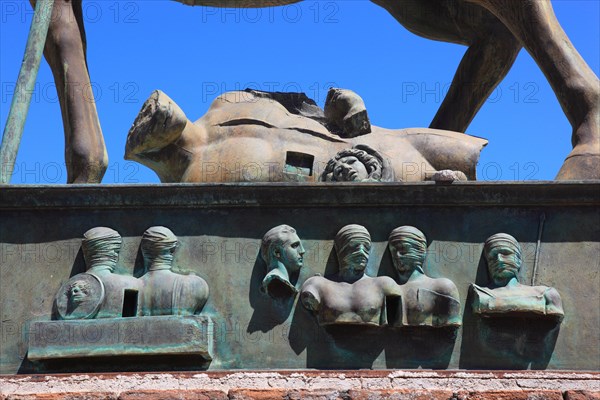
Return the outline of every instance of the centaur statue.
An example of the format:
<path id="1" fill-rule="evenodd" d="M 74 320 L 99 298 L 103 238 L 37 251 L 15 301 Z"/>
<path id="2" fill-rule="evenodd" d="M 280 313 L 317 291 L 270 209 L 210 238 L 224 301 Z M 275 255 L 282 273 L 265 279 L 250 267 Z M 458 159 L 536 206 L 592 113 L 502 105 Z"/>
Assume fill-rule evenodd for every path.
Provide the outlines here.
<path id="1" fill-rule="evenodd" d="M 530 53 L 549 81 L 572 127 L 572 148 L 556 178 L 561 180 L 580 179 L 600 179 L 600 84 L 597 77 L 575 49 L 558 22 L 549 0 L 371 0 L 376 4 L 386 9 L 396 20 L 413 33 L 431 39 L 467 45 L 467 50 L 454 77 L 449 91 L 431 123 L 429 128 L 464 132 L 484 102 L 509 71 L 522 47 Z M 108 164 L 104 141 L 94 102 L 86 101 L 81 90 L 91 86 L 86 60 L 86 41 L 83 21 L 81 0 L 56 0 L 44 52 L 53 72 L 60 102 L 66 141 L 66 159 L 69 183 L 100 182 Z M 280 6 L 299 2 L 295 0 L 178 0 L 189 5 L 242 8 Z"/>

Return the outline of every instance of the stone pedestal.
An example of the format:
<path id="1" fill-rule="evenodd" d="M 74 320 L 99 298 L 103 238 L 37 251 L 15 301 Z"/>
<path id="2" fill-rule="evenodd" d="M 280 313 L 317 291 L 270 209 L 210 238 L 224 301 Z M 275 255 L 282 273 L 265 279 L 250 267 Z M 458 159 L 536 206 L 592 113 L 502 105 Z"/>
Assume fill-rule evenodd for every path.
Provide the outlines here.
<path id="1" fill-rule="evenodd" d="M 152 316 L 142 317 L 89 320 L 55 321 L 45 321 L 31 322 L 29 336 L 28 359 L 34 361 L 74 359 L 85 359 L 92 363 L 94 358 L 103 357 L 170 356 L 184 355 L 188 357 L 200 357 L 207 361 L 211 360 L 213 333 L 213 325 L 210 318 L 198 316 Z"/>
<path id="2" fill-rule="evenodd" d="M 525 182 L 507 183 L 463 182 L 450 184 L 248 184 L 52 186 L 4 186 L 0 199 L 1 297 L 2 345 L 0 349 L 0 372 L 4 374 L 27 373 L 128 371 L 306 369 L 429 369 L 470 370 L 493 369 L 527 369 L 600 371 L 600 292 L 600 223 L 599 182 Z M 134 347 L 122 346 L 123 358 L 115 362 L 98 357 L 103 363 L 50 364 L 31 361 L 49 355 L 30 339 L 40 326 L 52 326 L 53 298 L 64 281 L 85 270 L 81 248 L 81 235 L 91 227 L 106 226 L 117 230 L 124 239 L 115 273 L 139 277 L 144 273 L 140 244 L 141 235 L 149 226 L 168 226 L 177 236 L 180 243 L 173 264 L 175 272 L 192 272 L 206 280 L 211 294 L 201 314 L 214 322 L 214 344 L 211 363 L 187 363 L 168 354 L 141 362 Z M 366 273 L 372 276 L 395 276 L 387 244 L 389 232 L 401 225 L 413 225 L 423 231 L 428 239 L 425 272 L 433 278 L 446 277 L 457 285 L 463 326 L 451 335 L 438 330 L 380 328 L 331 330 L 318 325 L 295 298 L 285 302 L 275 302 L 259 290 L 266 271 L 259 252 L 262 237 L 270 228 L 284 223 L 294 227 L 305 246 L 304 265 L 296 282 L 297 287 L 314 274 L 329 274 L 338 268 L 332 241 L 341 226 L 358 223 L 369 230 L 373 243 Z M 558 328 L 484 322 L 471 311 L 470 284 L 486 285 L 489 280 L 482 254 L 484 240 L 496 232 L 507 232 L 517 238 L 524 252 L 519 281 L 556 288 L 562 298 L 565 317 Z M 78 350 L 67 334 L 58 353 Z M 164 345 L 180 345 L 174 335 Z M 537 243 L 542 219 L 543 225 L 539 250 Z M 536 251 L 539 265 L 533 278 Z M 109 346 L 121 346 L 120 342 L 105 342 Z"/>

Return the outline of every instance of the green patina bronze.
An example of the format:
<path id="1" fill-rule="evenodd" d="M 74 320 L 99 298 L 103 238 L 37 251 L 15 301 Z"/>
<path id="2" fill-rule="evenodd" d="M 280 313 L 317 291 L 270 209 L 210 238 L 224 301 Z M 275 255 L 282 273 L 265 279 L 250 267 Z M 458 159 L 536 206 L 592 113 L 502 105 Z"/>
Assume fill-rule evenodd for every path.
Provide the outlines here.
<path id="1" fill-rule="evenodd" d="M 37 0 L 35 11 L 25 49 L 25 53 L 17 81 L 15 93 L 12 100 L 3 135 L 0 150 L 0 184 L 8 184 L 12 175 L 17 154 L 29 108 L 30 102 L 37 76 L 51 18 L 54 0 Z"/>
<path id="2" fill-rule="evenodd" d="M 155 317 L 141 317 L 70 321 L 45 321 L 33 322 L 30 327 L 28 354 L 28 360 L 45 361 L 65 359 L 80 359 L 79 363 L 92 362 L 94 358 L 113 357 L 113 363 L 117 363 L 116 358 L 140 356 L 184 356 L 208 361 L 212 360 L 213 338 L 213 325 L 210 318 L 202 316 L 159 316 Z M 115 370 L 120 369 L 115 364 Z"/>
<path id="3" fill-rule="evenodd" d="M 600 331 L 598 255 L 600 243 L 598 183 L 523 183 L 383 184 L 322 183 L 314 184 L 257 184 L 36 187 L 7 186 L 0 200 L 0 230 L 2 257 L 0 286 L 3 345 L 0 349 L 1 373 L 40 373 L 78 371 L 173 370 L 398 368 L 600 370 L 597 336 Z M 212 320 L 214 341 L 210 364 L 189 345 L 161 322 L 191 317 Z M 270 283 L 285 276 L 296 290 L 318 280 L 323 301 L 306 311 L 300 295 L 271 296 L 261 290 L 271 270 L 281 272 Z M 510 252 L 502 262 L 523 282 L 530 282 L 533 274 L 541 214 L 546 215 L 535 281 L 547 288 L 529 297 L 530 286 L 495 280 L 497 267 L 487 271 L 495 251 Z M 191 312 L 183 300 L 195 302 L 194 296 L 174 298 L 192 273 L 205 280 L 211 291 L 203 308 Z M 473 283 L 510 306 L 514 313 L 475 313 Z M 149 354 L 138 356 L 135 342 L 128 351 L 127 339 L 104 342 L 94 335 L 98 326 L 119 327 L 119 332 L 136 332 Z M 559 292 L 565 317 L 561 322 L 537 312 L 552 304 L 538 294 L 550 294 Z M 486 239 L 498 232 L 508 232 L 520 241 L 521 260 L 517 263 L 515 241 L 505 236 L 486 246 Z M 514 290 L 525 299 L 497 296 L 495 290 Z M 104 287 L 104 297 L 93 290 L 97 277 Z M 90 362 L 76 354 L 100 352 Z M 150 268 L 161 274 L 157 279 L 145 280 Z M 168 353 L 165 349 L 181 345 L 181 354 Z M 158 298 L 146 304 L 146 293 Z M 53 354 L 41 361 L 40 351 Z M 88 341 L 78 341 L 85 334 Z"/>

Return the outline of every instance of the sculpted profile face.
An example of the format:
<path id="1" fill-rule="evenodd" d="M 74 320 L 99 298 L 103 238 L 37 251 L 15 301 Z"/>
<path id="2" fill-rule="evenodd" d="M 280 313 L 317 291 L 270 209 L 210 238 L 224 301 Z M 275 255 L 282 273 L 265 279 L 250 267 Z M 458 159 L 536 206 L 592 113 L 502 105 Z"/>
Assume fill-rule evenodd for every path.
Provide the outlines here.
<path id="1" fill-rule="evenodd" d="M 357 146 L 361 148 L 346 149 L 339 152 L 328 163 L 321 176 L 321 181 L 344 182 L 352 182 L 375 181 L 388 180 L 382 179 L 383 163 L 381 156 L 374 150 L 366 146 Z M 365 150 L 368 149 L 372 154 Z"/>
<path id="2" fill-rule="evenodd" d="M 513 236 L 503 233 L 498 233 L 488 238 L 484 245 L 484 253 L 487 264 L 490 277 L 496 286 L 505 286 L 512 278 L 516 278 L 520 269 L 522 260 L 521 257 L 521 249 L 519 243 Z"/>
<path id="3" fill-rule="evenodd" d="M 426 239 L 424 234 L 417 228 L 410 226 L 403 226 L 393 230 L 390 235 L 388 245 L 392 258 L 394 266 L 399 275 L 402 280 L 407 280 L 416 269 L 423 273 L 423 264 L 425 259 L 426 249 Z"/>
<path id="4" fill-rule="evenodd" d="M 103 227 L 95 227 L 85 232 L 82 242 L 82 249 L 84 257 L 88 270 L 92 268 L 102 268 L 114 271 L 118 258 L 122 243 L 122 239 L 119 233 L 111 228 Z"/>
<path id="5" fill-rule="evenodd" d="M 344 227 L 337 233 L 334 241 L 334 245 L 339 263 L 340 275 L 362 275 L 366 268 L 371 247 L 371 238 L 369 232 L 361 225 L 352 224 Z"/>
<path id="6" fill-rule="evenodd" d="M 289 272 L 298 272 L 303 265 L 303 257 L 305 250 L 294 228 L 287 225 L 280 225 L 270 230 L 264 235 L 261 247 L 261 256 L 269 268 L 273 263 L 277 261 L 281 262 Z"/>

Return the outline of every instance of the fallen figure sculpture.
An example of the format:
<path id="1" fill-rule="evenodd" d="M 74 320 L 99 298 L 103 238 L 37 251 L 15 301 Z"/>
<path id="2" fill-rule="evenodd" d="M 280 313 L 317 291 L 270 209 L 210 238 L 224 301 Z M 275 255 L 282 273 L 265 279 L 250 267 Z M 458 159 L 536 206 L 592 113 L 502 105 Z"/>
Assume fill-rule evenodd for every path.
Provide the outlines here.
<path id="1" fill-rule="evenodd" d="M 391 130 L 370 125 L 364 104 L 359 96 L 349 90 L 331 89 L 324 110 L 302 93 L 273 93 L 250 90 L 225 93 L 215 99 L 205 115 L 195 122 L 191 122 L 173 100 L 161 91 L 155 91 L 144 104 L 128 134 L 125 152 L 125 159 L 136 161 L 154 170 L 162 182 L 203 182 L 364 181 L 368 182 L 387 181 L 460 180 L 475 179 L 475 169 L 481 149 L 487 144 L 486 140 L 461 133 L 427 128 Z"/>
<path id="2" fill-rule="evenodd" d="M 571 141 L 573 148 L 556 176 L 556 180 L 600 179 L 600 85 L 596 75 L 577 51 L 558 22 L 549 0 L 372 0 L 373 3 L 383 8 L 408 30 L 425 38 L 469 46 L 455 74 L 448 92 L 430 124 L 430 128 L 464 132 L 488 97 L 507 74 L 521 49 L 525 48 L 535 61 L 550 84 L 572 128 Z M 81 0 L 55 0 L 44 53 L 54 75 L 63 119 L 68 183 L 92 183 L 101 181 L 108 164 L 108 157 L 92 93 L 84 92 L 84 88 L 91 88 L 86 55 L 86 40 Z M 244 8 L 255 8 L 288 5 L 300 0 L 176 0 L 187 5 Z"/>

